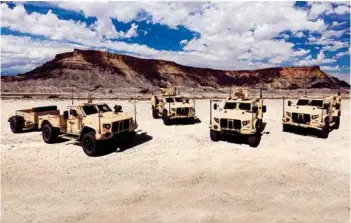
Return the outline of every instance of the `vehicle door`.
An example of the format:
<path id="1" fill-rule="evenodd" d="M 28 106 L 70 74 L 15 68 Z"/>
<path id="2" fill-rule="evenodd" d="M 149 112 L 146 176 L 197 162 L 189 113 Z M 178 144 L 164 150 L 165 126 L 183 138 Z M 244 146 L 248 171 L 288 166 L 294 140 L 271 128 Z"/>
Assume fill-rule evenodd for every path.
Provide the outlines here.
<path id="1" fill-rule="evenodd" d="M 79 114 L 77 110 L 73 108 L 71 108 L 70 110 L 69 108 L 69 113 L 67 123 L 67 133 L 70 134 L 78 135 L 80 132 L 81 128 L 82 118 Z"/>

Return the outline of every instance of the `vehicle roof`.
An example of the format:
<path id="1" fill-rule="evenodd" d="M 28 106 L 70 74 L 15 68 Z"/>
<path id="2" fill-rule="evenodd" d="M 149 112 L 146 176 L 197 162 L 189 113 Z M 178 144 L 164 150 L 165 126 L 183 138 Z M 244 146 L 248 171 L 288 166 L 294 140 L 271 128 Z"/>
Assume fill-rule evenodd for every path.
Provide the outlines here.
<path id="1" fill-rule="evenodd" d="M 247 103 L 253 103 L 259 100 L 257 99 L 259 98 L 230 98 L 225 102 L 232 102 Z"/>

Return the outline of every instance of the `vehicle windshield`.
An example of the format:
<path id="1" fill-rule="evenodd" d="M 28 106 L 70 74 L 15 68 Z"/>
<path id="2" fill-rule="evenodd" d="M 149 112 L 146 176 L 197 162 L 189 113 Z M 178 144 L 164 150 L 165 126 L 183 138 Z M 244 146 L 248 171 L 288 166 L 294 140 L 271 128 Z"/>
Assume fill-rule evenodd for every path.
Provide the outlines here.
<path id="1" fill-rule="evenodd" d="M 98 109 L 102 112 L 105 113 L 103 112 L 107 112 L 112 111 L 110 107 L 106 104 L 102 104 L 104 105 L 97 105 Z"/>
<path id="2" fill-rule="evenodd" d="M 251 104 L 249 103 L 240 103 L 239 106 L 240 111 L 241 110 L 245 110 L 246 111 L 251 110 Z"/>
<path id="3" fill-rule="evenodd" d="M 183 99 L 179 97 L 176 97 L 175 100 L 177 102 L 183 102 Z"/>
<path id="4" fill-rule="evenodd" d="M 98 109 L 94 106 L 96 105 L 86 105 L 82 107 L 85 114 L 88 115 L 94 114 L 98 113 Z"/>
<path id="5" fill-rule="evenodd" d="M 297 105 L 302 106 L 308 105 L 308 100 L 306 99 L 300 99 L 299 101 L 298 99 Z"/>
<path id="6" fill-rule="evenodd" d="M 313 106 L 322 107 L 323 105 L 323 101 L 321 100 L 312 100 L 311 102 L 311 106 Z"/>
<path id="7" fill-rule="evenodd" d="M 170 103 L 174 102 L 174 99 L 172 98 L 166 98 L 166 103 Z"/>
<path id="8" fill-rule="evenodd" d="M 323 100 L 312 100 L 304 99 L 300 99 L 299 101 L 298 99 L 297 105 L 302 106 L 311 106 L 322 107 L 323 105 Z"/>
<path id="9" fill-rule="evenodd" d="M 224 109 L 236 109 L 237 103 L 233 102 L 227 102 L 224 107 Z"/>

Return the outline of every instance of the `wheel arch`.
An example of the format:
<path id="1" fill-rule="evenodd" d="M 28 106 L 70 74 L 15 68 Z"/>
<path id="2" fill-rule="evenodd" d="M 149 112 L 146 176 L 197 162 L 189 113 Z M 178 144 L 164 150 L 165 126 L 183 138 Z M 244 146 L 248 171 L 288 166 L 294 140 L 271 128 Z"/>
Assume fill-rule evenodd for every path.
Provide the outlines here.
<path id="1" fill-rule="evenodd" d="M 23 117 L 18 115 L 13 115 L 15 116 L 11 116 L 8 120 L 8 122 L 11 122 L 11 120 L 15 119 L 16 121 L 22 123 L 20 124 L 24 124 L 25 121 Z"/>
<path id="2" fill-rule="evenodd" d="M 44 120 L 41 122 L 40 129 L 42 129 L 45 125 L 49 124 L 50 126 L 51 124 L 48 120 Z"/>
<path id="3" fill-rule="evenodd" d="M 80 142 L 84 134 L 89 133 L 87 132 L 92 132 L 96 133 L 96 130 L 93 128 L 89 126 L 84 126 L 81 131 L 80 135 L 79 136 L 79 140 Z"/>

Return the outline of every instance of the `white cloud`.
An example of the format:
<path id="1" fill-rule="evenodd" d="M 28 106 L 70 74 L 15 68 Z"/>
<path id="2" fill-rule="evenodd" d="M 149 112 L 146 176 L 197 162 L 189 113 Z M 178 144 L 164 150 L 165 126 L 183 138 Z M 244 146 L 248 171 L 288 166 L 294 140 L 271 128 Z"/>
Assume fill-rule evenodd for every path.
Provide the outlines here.
<path id="1" fill-rule="evenodd" d="M 302 32 L 297 32 L 294 36 L 298 38 L 302 38 L 304 35 L 304 33 Z"/>
<path id="2" fill-rule="evenodd" d="M 343 14 L 348 13 L 350 12 L 350 8 L 349 7 L 344 5 L 339 5 L 341 6 L 337 6 L 334 10 L 336 14 Z"/>
<path id="3" fill-rule="evenodd" d="M 341 52 L 337 53 L 335 57 L 338 58 L 342 57 L 346 55 L 350 55 L 350 51 L 344 51 L 346 52 Z"/>
<path id="4" fill-rule="evenodd" d="M 330 71 L 339 71 L 340 69 L 339 65 L 335 66 L 334 67 L 332 66 L 323 66 L 319 67 L 323 70 Z"/>
<path id="5" fill-rule="evenodd" d="M 89 48 L 107 49 L 126 52 L 146 58 L 166 59 L 187 65 L 225 69 L 252 69 L 273 66 L 283 63 L 310 63 L 314 64 L 323 63 L 333 59 L 325 58 L 324 50 L 334 50 L 349 44 L 343 45 L 334 40 L 342 35 L 341 31 L 328 30 L 324 20 L 319 18 L 322 13 L 333 13 L 333 8 L 330 3 L 311 3 L 311 10 L 302 10 L 294 7 L 294 2 L 175 2 L 98 2 L 83 2 L 64 1 L 50 3 L 66 9 L 82 12 L 86 16 L 96 17 L 97 21 L 89 28 L 85 23 L 60 19 L 50 11 L 44 15 L 36 13 L 28 14 L 21 5 L 10 10 L 6 4 L 1 4 L 1 14 L 2 25 L 13 30 L 34 34 L 47 36 L 52 42 L 66 40 L 77 42 Z M 174 29 L 181 25 L 192 31 L 199 33 L 199 37 L 189 40 L 183 40 L 179 42 L 185 51 L 179 52 L 174 52 L 162 50 L 156 50 L 141 44 L 132 44 L 121 41 L 111 41 L 107 38 L 129 38 L 136 37 L 141 31 L 134 20 L 147 20 L 148 24 L 157 23 L 166 25 Z M 288 42 L 289 34 L 280 34 L 287 30 L 299 37 L 304 37 L 303 33 L 322 33 L 322 38 L 309 37 L 309 41 L 323 46 L 321 53 L 314 60 L 311 56 L 309 50 L 296 50 L 294 43 Z M 110 18 L 125 22 L 133 22 L 129 30 L 125 32 L 116 30 Z M 279 34 L 285 39 L 279 40 L 273 39 Z M 12 46 L 18 50 L 23 48 L 18 46 Z M 300 56 L 306 58 L 300 60 Z"/>

